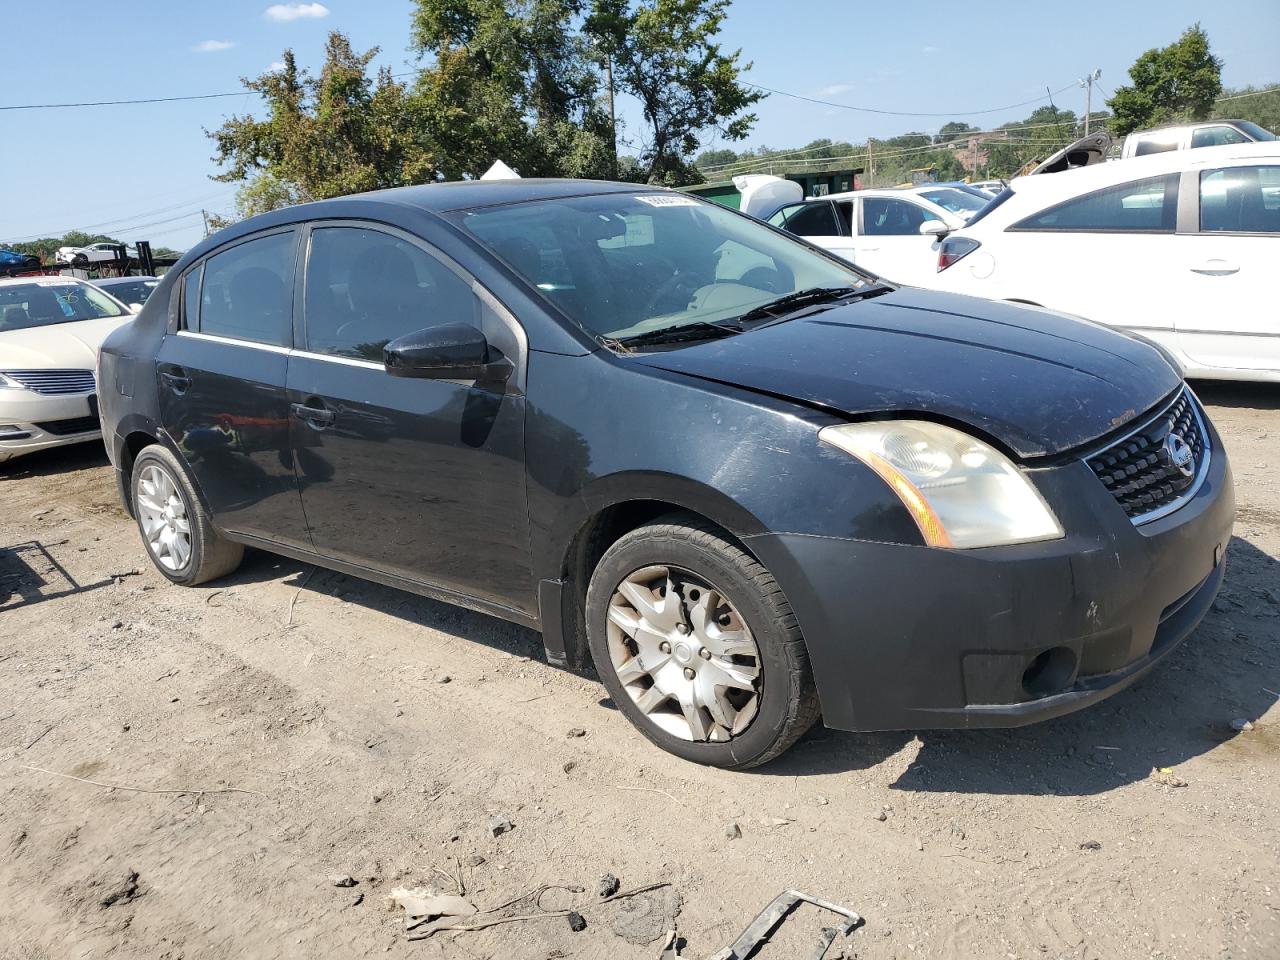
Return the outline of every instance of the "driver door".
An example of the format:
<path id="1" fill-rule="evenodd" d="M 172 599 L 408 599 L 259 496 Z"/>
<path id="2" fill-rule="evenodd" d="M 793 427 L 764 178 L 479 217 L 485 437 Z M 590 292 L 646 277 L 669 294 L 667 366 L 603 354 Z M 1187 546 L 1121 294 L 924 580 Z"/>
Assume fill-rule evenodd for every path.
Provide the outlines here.
<path id="1" fill-rule="evenodd" d="M 940 219 L 935 213 L 909 200 L 893 197 L 874 196 L 861 198 L 859 214 L 859 234 L 856 242 L 855 263 L 896 282 L 919 285 L 936 271 L 937 259 L 932 237 L 920 233 L 920 226 L 927 221 Z"/>
<path id="2" fill-rule="evenodd" d="M 768 222 L 826 249 L 847 260 L 854 261 L 854 239 L 851 235 L 852 217 L 852 201 L 844 201 L 841 207 L 829 200 L 813 200 L 783 207 L 769 218 Z"/>
<path id="3" fill-rule="evenodd" d="M 360 221 L 316 223 L 307 234 L 305 273 L 299 285 L 302 300 L 300 345 L 291 358 L 286 386 L 299 485 L 314 547 L 322 555 L 532 613 L 524 457 L 525 343 L 522 329 L 476 282 L 418 238 L 391 228 Z M 474 324 L 516 368 L 510 380 L 498 385 L 389 376 L 382 362 L 382 346 L 405 334 L 447 323 Z"/>

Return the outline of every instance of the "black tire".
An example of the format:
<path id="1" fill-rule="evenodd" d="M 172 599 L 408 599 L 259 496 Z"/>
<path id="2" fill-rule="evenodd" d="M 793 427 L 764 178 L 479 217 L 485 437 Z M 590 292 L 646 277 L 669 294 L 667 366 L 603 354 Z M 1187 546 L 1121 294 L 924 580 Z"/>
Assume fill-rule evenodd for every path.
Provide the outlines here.
<path id="1" fill-rule="evenodd" d="M 782 590 L 767 569 L 715 525 L 688 513 L 669 514 L 620 538 L 604 554 L 593 573 L 587 593 L 585 617 L 590 651 L 598 674 L 618 709 L 650 740 L 668 752 L 697 763 L 731 769 L 743 769 L 767 763 L 787 750 L 819 719 L 820 710 L 806 649 L 795 617 Z M 607 618 L 610 601 L 620 582 L 635 572 L 653 564 L 678 568 L 715 586 L 736 609 L 749 628 L 760 652 L 761 678 L 758 711 L 748 727 L 724 743 L 681 739 L 662 729 L 637 707 L 615 672 L 608 650 Z"/>
<path id="2" fill-rule="evenodd" d="M 156 568 L 172 582 L 186 586 L 194 586 L 230 573 L 240 565 L 244 550 L 243 545 L 225 539 L 217 533 L 182 464 L 169 450 L 157 443 L 144 448 L 138 455 L 133 466 L 130 491 L 139 530 L 148 554 Z M 185 563 L 175 570 L 165 566 L 153 551 L 149 543 L 138 506 L 139 480 L 144 467 L 158 467 L 169 477 L 183 502 L 190 529 L 190 554 Z"/>

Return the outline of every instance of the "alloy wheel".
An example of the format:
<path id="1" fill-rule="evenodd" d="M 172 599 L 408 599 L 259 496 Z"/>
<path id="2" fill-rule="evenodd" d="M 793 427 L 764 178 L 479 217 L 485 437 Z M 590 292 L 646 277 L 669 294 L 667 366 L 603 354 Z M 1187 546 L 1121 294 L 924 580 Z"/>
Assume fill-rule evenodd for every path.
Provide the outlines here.
<path id="1" fill-rule="evenodd" d="M 623 688 L 646 717 L 667 734 L 690 741 L 723 742 L 744 732 L 757 714 L 761 692 L 761 655 L 749 628 L 736 609 L 716 586 L 685 571 L 670 566 L 649 566 L 631 573 L 615 588 L 608 610 L 608 645 L 611 663 Z"/>
<path id="2" fill-rule="evenodd" d="M 164 469 L 150 462 L 140 472 L 136 495 L 136 508 L 147 546 L 158 564 L 175 573 L 184 568 L 191 557 L 191 530 L 185 504 L 174 481 Z"/>

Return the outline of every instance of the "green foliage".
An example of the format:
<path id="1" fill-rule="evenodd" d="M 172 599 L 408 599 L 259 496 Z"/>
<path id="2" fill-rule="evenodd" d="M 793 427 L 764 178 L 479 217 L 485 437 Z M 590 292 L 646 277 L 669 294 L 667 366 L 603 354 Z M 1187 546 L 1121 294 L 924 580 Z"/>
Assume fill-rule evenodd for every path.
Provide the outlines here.
<path id="1" fill-rule="evenodd" d="M 61 237 L 49 237 L 30 241 L 0 245 L 16 252 L 39 257 L 44 264 L 54 264 L 57 249 L 64 246 L 82 247 L 101 242 L 120 244 L 125 242 L 114 237 L 101 234 L 93 234 L 73 229 Z"/>
<path id="2" fill-rule="evenodd" d="M 438 176 L 434 144 L 426 135 L 420 107 L 403 84 L 397 83 L 386 69 L 371 79 L 367 69 L 378 48 L 356 54 L 346 37 L 334 31 L 327 40 L 325 62 L 317 79 L 298 69 L 292 50 L 283 52 L 283 69 L 241 81 L 266 100 L 267 118 L 233 116 L 210 135 L 218 149 L 214 160 L 225 169 L 213 179 L 229 182 L 255 180 L 265 173 L 270 179 L 263 184 L 284 183 L 296 198 L 324 198 L 368 190 L 430 181 Z M 265 186 L 251 190 L 246 202 L 255 203 L 273 197 Z"/>
<path id="3" fill-rule="evenodd" d="M 602 54 L 610 59 L 618 88 L 639 100 L 646 128 L 639 146 L 639 165 L 645 181 L 678 186 L 703 179 L 691 162 L 701 136 L 711 129 L 729 141 L 744 139 L 758 118 L 747 110 L 766 96 L 739 83 L 738 76 L 751 65 L 738 63 L 741 51 L 724 52 L 716 41 L 730 0 L 595 0 L 584 29 Z"/>
<path id="4" fill-rule="evenodd" d="M 1273 89 L 1263 88 L 1260 93 L 1254 86 L 1224 91 L 1224 102 L 1215 104 L 1210 118 L 1251 120 L 1274 133 L 1280 133 L 1280 86 Z"/>
<path id="5" fill-rule="evenodd" d="M 943 125 L 937 135 L 933 138 L 933 142 L 939 144 L 948 143 L 962 138 L 970 132 L 976 132 L 980 129 L 964 122 L 951 121 Z"/>
<path id="6" fill-rule="evenodd" d="M 1122 136 L 1134 131 L 1175 122 L 1205 119 L 1210 116 L 1215 100 L 1221 93 L 1221 60 L 1212 54 L 1207 35 L 1198 23 L 1186 30 L 1178 40 L 1166 47 L 1150 49 L 1141 55 L 1129 70 L 1132 85 L 1117 87 L 1108 104 L 1114 114 L 1113 135 Z"/>
<path id="7" fill-rule="evenodd" d="M 582 0 L 416 0 L 412 22 L 412 48 L 420 55 L 433 57 L 433 62 L 421 72 L 415 88 L 424 118 L 438 147 L 440 174 L 447 179 L 481 175 L 496 159 L 502 159 L 524 176 L 608 177 L 613 173 L 613 131 L 600 99 L 600 79 L 587 38 L 574 29 L 582 11 Z"/>

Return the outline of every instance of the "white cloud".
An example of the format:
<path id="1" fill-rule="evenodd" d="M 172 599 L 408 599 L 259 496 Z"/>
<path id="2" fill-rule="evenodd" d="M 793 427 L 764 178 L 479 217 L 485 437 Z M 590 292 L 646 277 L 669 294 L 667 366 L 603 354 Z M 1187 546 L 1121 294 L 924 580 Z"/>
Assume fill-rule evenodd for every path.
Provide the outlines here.
<path id="1" fill-rule="evenodd" d="M 220 52 L 231 48 L 235 46 L 234 42 L 222 40 L 211 40 L 203 41 L 192 48 L 194 52 Z"/>
<path id="2" fill-rule="evenodd" d="M 939 48 L 936 46 L 931 45 L 927 45 L 922 48 L 922 52 L 926 54 L 932 54 L 938 52 Z"/>
<path id="3" fill-rule="evenodd" d="M 850 91 L 854 88 L 852 84 L 842 83 L 837 83 L 820 88 L 817 92 L 818 97 L 829 97 L 836 96 Z"/>
<path id="4" fill-rule="evenodd" d="M 267 68 L 267 73 L 274 73 L 282 71 L 285 69 L 285 64 L 280 61 L 274 61 Z"/>
<path id="5" fill-rule="evenodd" d="M 264 17 L 279 22 L 287 22 L 300 19 L 319 19 L 328 16 L 330 11 L 326 6 L 318 2 L 306 3 L 293 2 L 287 3 L 274 4 L 265 10 Z"/>

